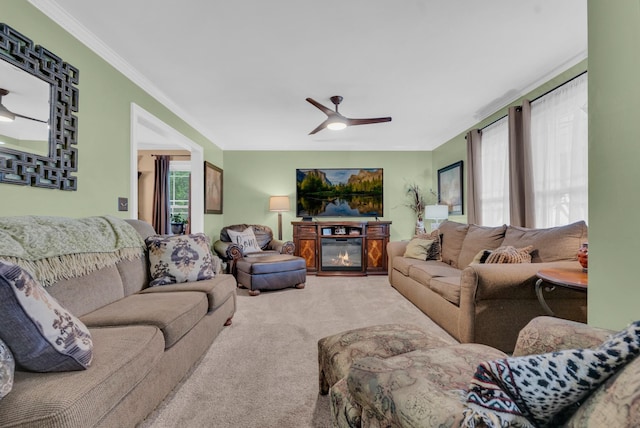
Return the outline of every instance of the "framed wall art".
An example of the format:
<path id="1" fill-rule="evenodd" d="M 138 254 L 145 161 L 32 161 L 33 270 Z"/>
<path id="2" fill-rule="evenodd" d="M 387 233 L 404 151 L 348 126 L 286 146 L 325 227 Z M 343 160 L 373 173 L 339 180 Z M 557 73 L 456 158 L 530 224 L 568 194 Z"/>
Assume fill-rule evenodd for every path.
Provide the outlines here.
<path id="1" fill-rule="evenodd" d="M 205 214 L 222 214 L 223 210 L 223 170 L 210 163 L 205 160 L 204 167 L 204 192 L 205 192 L 204 196 Z"/>
<path id="2" fill-rule="evenodd" d="M 439 204 L 448 205 L 449 215 L 462 215 L 464 211 L 463 208 L 463 161 L 460 161 L 438 170 L 438 190 Z"/>

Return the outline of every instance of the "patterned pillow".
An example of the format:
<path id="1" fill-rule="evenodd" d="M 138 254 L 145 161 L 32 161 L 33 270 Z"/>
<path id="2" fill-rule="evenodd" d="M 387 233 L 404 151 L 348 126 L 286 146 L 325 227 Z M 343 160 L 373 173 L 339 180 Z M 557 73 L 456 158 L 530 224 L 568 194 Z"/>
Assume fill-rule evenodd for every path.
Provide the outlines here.
<path id="1" fill-rule="evenodd" d="M 232 242 L 240 246 L 241 250 L 243 254 L 247 254 L 257 252 L 261 252 L 262 250 L 258 244 L 255 234 L 251 226 L 240 232 L 234 231 L 229 229 L 227 232 Z"/>
<path id="2" fill-rule="evenodd" d="M 505 263 L 509 264 L 522 263 L 531 263 L 531 251 L 533 250 L 533 246 L 528 246 L 524 248 L 517 249 L 512 246 L 503 246 L 492 251 L 486 258 L 484 262 L 488 264 L 493 263 Z"/>
<path id="3" fill-rule="evenodd" d="M 148 237 L 145 241 L 149 252 L 150 274 L 152 279 L 149 285 L 154 286 L 205 280 L 215 277 L 216 269 L 211 251 L 209 238 L 202 233 L 187 235 L 156 235 Z"/>
<path id="4" fill-rule="evenodd" d="M 420 234 L 415 236 L 415 238 L 423 239 L 427 240 L 431 240 L 433 241 L 428 251 L 427 260 L 441 260 L 441 248 L 440 233 L 439 229 L 437 229 L 428 234 Z"/>
<path id="5" fill-rule="evenodd" d="M 470 263 L 471 264 L 482 264 L 486 263 L 487 258 L 492 254 L 492 250 L 482 250 L 478 252 Z"/>
<path id="6" fill-rule="evenodd" d="M 0 325 L 0 338 L 9 346 L 18 365 L 23 369 L 38 372 L 54 372 L 86 369 L 91 364 L 93 357 L 93 344 L 89 330 L 82 322 L 65 309 L 26 271 L 16 265 L 0 261 L 0 311 L 2 318 Z"/>
<path id="7" fill-rule="evenodd" d="M 579 403 L 620 368 L 640 354 L 640 321 L 636 321 L 595 349 L 581 349 L 567 350 L 545 354 L 508 358 L 485 362 L 479 365 L 470 385 L 467 397 L 464 426 L 477 426 L 484 423 L 490 426 L 559 426 L 575 409 Z"/>
<path id="8" fill-rule="evenodd" d="M 15 362 L 11 353 L 9 349 L 5 343 L 0 340 L 0 398 L 4 397 L 11 391 L 13 384 L 14 372 L 15 366 Z"/>
<path id="9" fill-rule="evenodd" d="M 407 245 L 405 252 L 403 257 L 412 258 L 420 260 L 426 260 L 429 253 L 429 250 L 432 245 L 434 241 L 418 238 L 413 238 Z"/>

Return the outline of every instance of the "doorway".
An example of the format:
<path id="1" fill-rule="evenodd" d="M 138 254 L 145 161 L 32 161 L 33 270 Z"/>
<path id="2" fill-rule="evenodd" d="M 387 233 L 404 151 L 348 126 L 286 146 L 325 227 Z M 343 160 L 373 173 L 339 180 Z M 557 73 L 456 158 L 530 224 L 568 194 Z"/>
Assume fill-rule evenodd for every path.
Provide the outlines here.
<path id="1" fill-rule="evenodd" d="M 138 218 L 139 207 L 138 202 L 138 150 L 185 150 L 190 152 L 191 166 L 191 212 L 190 227 L 191 233 L 204 232 L 204 167 L 199 168 L 198 165 L 204 165 L 203 148 L 197 144 L 133 102 L 131 108 L 131 145 L 130 164 L 131 174 L 130 201 L 129 206 L 130 218 Z"/>

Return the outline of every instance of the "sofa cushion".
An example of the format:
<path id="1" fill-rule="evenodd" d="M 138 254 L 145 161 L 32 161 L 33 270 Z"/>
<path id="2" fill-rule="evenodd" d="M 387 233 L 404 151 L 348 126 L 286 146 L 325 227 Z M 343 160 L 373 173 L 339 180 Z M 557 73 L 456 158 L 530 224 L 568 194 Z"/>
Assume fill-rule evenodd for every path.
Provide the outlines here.
<path id="1" fill-rule="evenodd" d="M 506 225 L 495 227 L 487 227 L 470 224 L 464 239 L 457 264 L 458 268 L 462 269 L 469 265 L 477 254 L 482 250 L 492 250 L 500 247 L 504 238 L 506 230 Z"/>
<path id="2" fill-rule="evenodd" d="M 91 335 L 84 324 L 64 308 L 26 271 L 16 265 L 0 261 L 0 311 L 2 318 L 0 325 L 0 338 L 9 346 L 18 365 L 24 369 L 39 372 L 53 372 L 85 369 L 91 364 L 93 356 L 92 350 L 93 346 Z"/>
<path id="3" fill-rule="evenodd" d="M 182 292 L 188 291 L 195 292 L 201 292 L 206 293 L 208 301 L 208 308 L 210 312 L 216 309 L 236 294 L 237 283 L 233 275 L 227 274 L 221 274 L 212 279 L 194 282 L 190 282 L 177 284 L 173 284 L 160 287 L 152 287 L 144 289 L 140 294 L 157 293 Z"/>
<path id="4" fill-rule="evenodd" d="M 0 340 L 0 399 L 8 394 L 12 390 L 15 368 L 15 361 L 7 345 Z"/>
<path id="5" fill-rule="evenodd" d="M 441 253 L 442 261 L 454 267 L 458 267 L 458 261 L 467 232 L 469 228 L 469 225 L 450 221 L 446 221 L 440 224 L 439 230 L 441 237 Z"/>
<path id="6" fill-rule="evenodd" d="M 406 258 L 401 256 L 397 256 L 393 258 L 393 268 L 401 273 L 405 276 L 409 276 L 410 267 L 424 263 L 424 261 L 419 260 L 410 258 Z"/>
<path id="7" fill-rule="evenodd" d="M 3 426 L 64 427 L 96 427 L 110 411 L 120 404 L 124 397 L 141 382 L 162 357 L 164 344 L 162 334 L 157 328 L 150 326 L 129 326 L 113 328 L 91 328 L 91 334 L 94 339 L 94 363 L 88 370 L 58 373 L 35 373 L 16 371 L 13 391 L 0 401 L 0 413 Z"/>
<path id="8" fill-rule="evenodd" d="M 507 358 L 484 362 L 479 365 L 471 382 L 467 396 L 467 408 L 465 412 L 465 421 L 472 422 L 466 426 L 499 420 L 505 426 L 514 422 L 527 426 L 527 419 L 534 426 L 557 426 L 565 420 L 567 414 L 561 415 L 561 411 L 576 410 L 570 406 L 577 405 L 584 398 L 620 368 L 640 354 L 640 321 L 637 321 L 605 342 L 596 349 L 581 349 L 565 350 L 546 354 Z"/>
<path id="9" fill-rule="evenodd" d="M 544 229 L 530 229 L 508 225 L 502 245 L 506 246 L 508 245 L 520 248 L 531 245 L 533 246 L 532 262 L 536 263 L 543 262 L 550 262 L 564 260 L 577 260 L 577 253 L 582 243 L 587 242 L 587 226 L 584 220 L 564 226 Z"/>
<path id="10" fill-rule="evenodd" d="M 404 253 L 403 257 L 406 257 L 421 260 L 426 260 L 429 254 L 429 250 L 435 240 L 415 238 L 408 243 Z"/>
<path id="11" fill-rule="evenodd" d="M 434 241 L 429 248 L 427 256 L 427 260 L 435 260 L 440 261 L 441 259 L 440 231 L 437 229 L 427 234 L 419 234 L 414 237 L 416 238 Z"/>
<path id="12" fill-rule="evenodd" d="M 460 277 L 462 272 L 461 270 L 452 267 L 442 262 L 432 261 L 428 261 L 412 265 L 409 270 L 409 277 L 414 280 L 428 287 L 430 286 L 430 283 L 433 278 L 444 277 Z"/>
<path id="13" fill-rule="evenodd" d="M 165 235 L 156 235 L 148 237 L 145 241 L 147 245 L 151 277 L 150 286 L 162 285 L 209 279 L 214 277 L 215 273 L 209 238 L 203 233 L 171 236 Z"/>
<path id="14" fill-rule="evenodd" d="M 429 288 L 450 302 L 459 307 L 460 301 L 461 288 L 460 283 L 460 276 L 455 276 L 453 277 L 438 277 L 432 278 L 429 284 Z"/>
<path id="15" fill-rule="evenodd" d="M 165 348 L 171 347 L 206 315 L 208 308 L 208 302 L 206 294 L 202 292 L 184 292 L 141 294 L 134 294 L 90 313 L 80 318 L 90 327 L 99 327 L 137 325 L 154 325 L 162 331 L 165 341 Z"/>
<path id="16" fill-rule="evenodd" d="M 117 266 L 109 266 L 90 273 L 84 276 L 65 279 L 58 281 L 45 289 L 62 305 L 75 315 L 79 317 L 101 307 L 124 297 L 125 296 L 121 277 Z M 148 270 L 145 259 L 144 269 Z"/>

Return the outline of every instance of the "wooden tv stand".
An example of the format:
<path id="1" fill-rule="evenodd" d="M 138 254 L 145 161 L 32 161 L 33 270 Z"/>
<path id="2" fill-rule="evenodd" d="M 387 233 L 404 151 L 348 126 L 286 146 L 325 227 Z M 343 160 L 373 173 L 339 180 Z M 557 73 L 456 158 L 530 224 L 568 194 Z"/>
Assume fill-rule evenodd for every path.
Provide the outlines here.
<path id="1" fill-rule="evenodd" d="M 293 229 L 293 239 L 295 246 L 295 255 L 305 258 L 308 273 L 319 275 L 345 275 L 350 276 L 383 275 L 388 273 L 388 267 L 386 247 L 389 240 L 391 221 L 342 221 L 332 222 L 301 221 L 292 223 Z M 361 260 L 356 260 L 354 265 L 344 267 L 330 266 L 326 263 L 326 256 L 329 246 L 348 241 L 351 252 L 351 257 L 359 256 Z M 323 245 L 325 250 L 323 260 Z"/>

